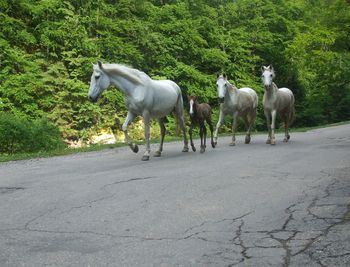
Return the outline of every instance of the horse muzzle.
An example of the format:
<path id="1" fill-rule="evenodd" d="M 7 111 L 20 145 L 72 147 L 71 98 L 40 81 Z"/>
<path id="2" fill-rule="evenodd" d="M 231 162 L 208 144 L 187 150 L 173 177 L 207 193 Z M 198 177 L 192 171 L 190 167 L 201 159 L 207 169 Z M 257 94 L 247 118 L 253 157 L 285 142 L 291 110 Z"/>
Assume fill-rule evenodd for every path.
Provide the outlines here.
<path id="1" fill-rule="evenodd" d="M 219 97 L 219 103 L 224 103 L 224 97 Z"/>
<path id="2" fill-rule="evenodd" d="M 88 96 L 88 98 L 92 103 L 96 103 L 97 102 L 97 98 L 94 98 L 90 96 Z"/>

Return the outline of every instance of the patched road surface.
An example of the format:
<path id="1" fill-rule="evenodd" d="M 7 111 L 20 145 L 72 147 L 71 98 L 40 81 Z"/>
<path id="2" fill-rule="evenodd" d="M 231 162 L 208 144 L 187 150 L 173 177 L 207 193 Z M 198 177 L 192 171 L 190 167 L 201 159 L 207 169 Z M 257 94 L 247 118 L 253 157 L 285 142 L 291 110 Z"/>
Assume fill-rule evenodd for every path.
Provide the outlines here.
<path id="1" fill-rule="evenodd" d="M 244 145 L 244 136 L 238 136 L 236 147 L 229 147 L 230 137 L 219 137 L 217 149 L 208 148 L 204 154 L 200 154 L 197 140 L 197 152 L 182 153 L 182 144 L 178 142 L 165 144 L 163 156 L 159 158 L 152 157 L 149 162 L 141 162 L 143 146 L 138 154 L 134 154 L 127 147 L 60 157 L 5 163 L 0 163 L 0 266 L 334 266 L 350 266 L 350 124 L 298 133 L 292 133 L 290 143 L 282 143 L 283 136 L 278 133 L 276 146 L 265 145 L 266 135 L 253 135 L 251 144 Z"/>

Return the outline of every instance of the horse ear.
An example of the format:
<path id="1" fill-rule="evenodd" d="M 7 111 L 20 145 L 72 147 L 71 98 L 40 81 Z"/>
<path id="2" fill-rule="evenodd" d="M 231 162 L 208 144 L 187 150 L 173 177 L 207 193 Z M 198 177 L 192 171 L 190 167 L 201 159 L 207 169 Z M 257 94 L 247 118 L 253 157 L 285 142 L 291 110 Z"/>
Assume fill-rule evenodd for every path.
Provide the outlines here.
<path id="1" fill-rule="evenodd" d="M 274 71 L 274 69 L 272 65 L 269 66 L 269 67 L 271 71 Z"/>
<path id="2" fill-rule="evenodd" d="M 103 69 L 102 62 L 100 61 L 98 61 L 98 65 L 100 69 Z"/>
<path id="3" fill-rule="evenodd" d="M 217 78 L 219 78 L 220 77 L 220 73 L 217 73 Z"/>
<path id="4" fill-rule="evenodd" d="M 225 79 L 227 79 L 227 77 L 226 73 L 223 73 L 224 80 Z"/>
<path id="5" fill-rule="evenodd" d="M 262 66 L 261 69 L 262 73 L 263 72 L 268 69 L 266 66 Z"/>

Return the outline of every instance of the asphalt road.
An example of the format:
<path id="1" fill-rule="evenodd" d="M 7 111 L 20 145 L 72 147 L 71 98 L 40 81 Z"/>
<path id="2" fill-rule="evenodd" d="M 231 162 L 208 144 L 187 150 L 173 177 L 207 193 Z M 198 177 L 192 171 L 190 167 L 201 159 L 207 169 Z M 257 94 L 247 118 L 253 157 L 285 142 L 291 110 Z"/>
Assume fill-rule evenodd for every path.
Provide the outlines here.
<path id="1" fill-rule="evenodd" d="M 283 136 L 278 133 L 276 146 L 265 145 L 266 135 L 253 135 L 251 144 L 244 145 L 244 136 L 238 136 L 236 147 L 229 147 L 229 137 L 219 137 L 217 149 L 208 148 L 204 154 L 200 154 L 197 140 L 197 152 L 181 153 L 182 143 L 165 143 L 163 156 L 159 158 L 152 157 L 149 162 L 141 162 L 143 146 L 139 154 L 134 154 L 127 147 L 81 154 L 0 164 L 0 266 L 350 266 L 350 124 L 314 130 L 304 133 L 292 133 L 290 143 L 282 143 Z"/>

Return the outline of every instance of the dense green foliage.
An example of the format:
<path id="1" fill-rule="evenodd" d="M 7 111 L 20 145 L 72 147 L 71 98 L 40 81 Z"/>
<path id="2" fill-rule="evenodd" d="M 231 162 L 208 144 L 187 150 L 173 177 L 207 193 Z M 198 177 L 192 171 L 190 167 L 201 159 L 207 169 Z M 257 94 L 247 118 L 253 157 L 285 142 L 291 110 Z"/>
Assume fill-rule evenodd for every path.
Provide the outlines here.
<path id="1" fill-rule="evenodd" d="M 11 154 L 19 152 L 34 152 L 45 151 L 63 148 L 64 146 L 59 129 L 54 125 L 43 119 L 38 119 L 33 121 L 18 117 L 12 114 L 0 113 L 0 153 Z"/>
<path id="2" fill-rule="evenodd" d="M 92 68 L 91 64 L 99 59 L 105 62 L 127 64 L 144 71 L 155 79 L 166 78 L 174 80 L 181 86 L 184 94 L 196 94 L 201 101 L 210 103 L 214 108 L 214 123 L 218 117 L 215 81 L 217 72 L 225 71 L 231 80 L 239 87 L 248 86 L 254 88 L 262 99 L 263 89 L 260 77 L 260 66 L 273 64 L 277 74 L 276 85 L 290 87 L 296 96 L 297 124 L 302 127 L 350 119 L 350 4 L 343 0 L 165 0 L 0 0 L 0 113 L 12 113 L 21 118 L 34 119 L 45 117 L 58 126 L 64 138 L 86 138 L 93 132 L 103 128 L 115 126 L 119 130 L 126 113 L 123 97 L 117 89 L 110 87 L 96 105 L 88 102 L 86 97 Z M 266 126 L 260 101 L 257 128 L 262 129 Z"/>

